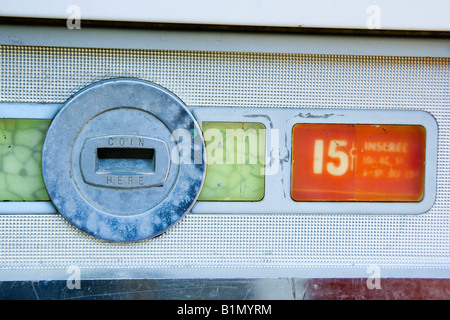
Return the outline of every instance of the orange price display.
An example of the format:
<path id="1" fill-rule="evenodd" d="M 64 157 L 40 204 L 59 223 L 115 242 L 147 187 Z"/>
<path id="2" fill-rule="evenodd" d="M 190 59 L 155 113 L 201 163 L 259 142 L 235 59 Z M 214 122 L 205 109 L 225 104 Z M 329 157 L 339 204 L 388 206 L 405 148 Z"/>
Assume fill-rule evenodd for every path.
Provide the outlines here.
<path id="1" fill-rule="evenodd" d="M 296 124 L 293 128 L 292 143 L 291 198 L 296 201 L 352 201 L 403 202 L 418 202 L 423 199 L 424 191 L 426 132 L 424 127 L 419 125 L 376 125 L 354 124 Z"/>

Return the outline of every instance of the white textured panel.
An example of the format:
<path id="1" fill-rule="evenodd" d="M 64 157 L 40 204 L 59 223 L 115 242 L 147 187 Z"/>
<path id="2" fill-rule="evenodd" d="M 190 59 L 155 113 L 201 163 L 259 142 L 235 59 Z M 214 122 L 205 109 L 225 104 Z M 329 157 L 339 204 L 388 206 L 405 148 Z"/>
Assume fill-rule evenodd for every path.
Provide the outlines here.
<path id="1" fill-rule="evenodd" d="M 13 102 L 62 103 L 78 90 L 95 81 L 121 76 L 137 77 L 160 84 L 176 94 L 190 106 L 389 109 L 411 109 L 428 111 L 437 119 L 439 126 L 438 183 L 436 204 L 430 212 L 419 216 L 387 215 L 362 216 L 358 215 L 238 215 L 190 214 L 165 234 L 155 239 L 133 244 L 110 244 L 84 235 L 58 215 L 0 215 L 0 270 L 63 269 L 73 265 L 88 269 L 142 269 L 155 270 L 178 269 L 181 277 L 185 268 L 266 268 L 270 269 L 351 266 L 376 264 L 382 268 L 443 268 L 450 266 L 450 194 L 449 183 L 450 59 L 438 58 L 426 58 L 240 53 L 86 49 L 1 46 L 0 51 L 2 74 L 0 81 L 0 102 Z"/>

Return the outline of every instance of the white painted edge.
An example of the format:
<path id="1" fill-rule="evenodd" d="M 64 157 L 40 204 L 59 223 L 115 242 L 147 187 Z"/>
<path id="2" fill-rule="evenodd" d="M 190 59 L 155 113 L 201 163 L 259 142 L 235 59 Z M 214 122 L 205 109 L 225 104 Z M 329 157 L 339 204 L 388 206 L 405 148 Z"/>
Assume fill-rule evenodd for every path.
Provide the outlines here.
<path id="1" fill-rule="evenodd" d="M 195 24 L 262 26 L 283 27 L 328 28 L 439 31 L 450 31 L 450 2 L 445 0 L 430 0 L 426 1 L 412 0 L 399 0 L 395 1 L 383 0 L 342 0 L 338 1 L 330 0 L 245 0 L 192 0 L 188 1 L 178 0 L 134 0 L 124 1 L 116 0 L 102 1 L 80 0 L 63 0 L 59 1 L 45 0 L 38 1 L 28 0 L 14 1 L 0 0 L 0 16 L 15 17 L 68 19 L 68 25 L 75 25 L 76 18 L 80 21 L 87 20 L 120 21 Z"/>

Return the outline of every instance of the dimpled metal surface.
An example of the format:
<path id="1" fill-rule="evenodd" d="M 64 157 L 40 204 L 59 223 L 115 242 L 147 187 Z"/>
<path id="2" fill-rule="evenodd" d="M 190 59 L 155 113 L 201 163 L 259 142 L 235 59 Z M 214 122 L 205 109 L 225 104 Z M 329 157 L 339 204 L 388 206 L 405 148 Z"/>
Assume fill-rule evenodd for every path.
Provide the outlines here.
<path id="1" fill-rule="evenodd" d="M 101 241 L 85 234 L 57 214 L 5 214 L 0 216 L 0 267 L 2 278 L 31 279 L 44 278 L 42 270 L 50 270 L 52 278 L 67 279 L 66 268 L 74 265 L 81 268 L 83 279 L 98 276 L 121 277 L 226 277 L 349 276 L 368 277 L 367 266 L 375 265 L 380 268 L 382 277 L 401 275 L 427 277 L 436 276 L 436 269 L 448 274 L 450 262 L 450 190 L 448 182 L 450 177 L 450 58 L 316 54 L 294 54 L 79 48 L 9 45 L 0 47 L 3 71 L 0 88 L 0 101 L 17 103 L 49 103 L 63 103 L 74 93 L 96 81 L 122 76 L 130 76 L 151 81 L 167 88 L 178 96 L 190 107 L 219 107 L 264 109 L 268 107 L 305 109 L 424 110 L 433 115 L 439 126 L 438 172 L 436 203 L 429 212 L 418 215 L 390 214 L 386 215 L 306 214 L 219 214 L 215 213 L 189 214 L 164 234 L 151 240 L 125 244 Z"/>

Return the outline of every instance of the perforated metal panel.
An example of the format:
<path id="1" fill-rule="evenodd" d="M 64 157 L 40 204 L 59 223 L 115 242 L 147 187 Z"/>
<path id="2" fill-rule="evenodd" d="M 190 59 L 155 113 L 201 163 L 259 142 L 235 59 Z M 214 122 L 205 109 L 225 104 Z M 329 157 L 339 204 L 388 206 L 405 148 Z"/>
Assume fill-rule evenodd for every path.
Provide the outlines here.
<path id="1" fill-rule="evenodd" d="M 302 270 L 308 270 L 308 276 L 339 276 L 342 270 L 365 272 L 366 266 L 375 265 L 381 268 L 405 270 L 446 270 L 450 264 L 449 156 L 450 58 L 438 58 L 283 54 L 103 49 L 9 46 L 0 46 L 1 71 L 0 86 L 0 102 L 62 103 L 80 89 L 96 81 L 117 77 L 134 77 L 154 82 L 177 94 L 188 106 L 213 107 L 253 107 L 424 110 L 435 116 L 439 126 L 438 174 L 436 203 L 430 212 L 420 215 L 331 215 L 271 214 L 267 215 L 203 214 L 190 214 L 166 233 L 155 239 L 132 244 L 112 244 L 92 238 L 75 229 L 58 214 L 28 215 L 0 215 L 0 267 L 5 277 L 17 278 L 31 270 L 49 270 L 60 277 L 69 266 L 79 266 L 87 277 L 128 277 L 136 272 L 140 276 L 168 277 L 215 276 L 303 276 Z M 27 277 L 47 277 L 38 272 L 29 272 Z M 120 273 L 101 270 L 121 270 Z"/>

